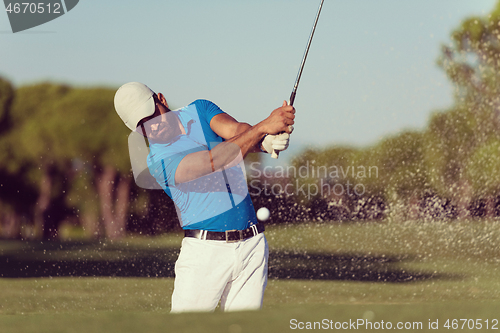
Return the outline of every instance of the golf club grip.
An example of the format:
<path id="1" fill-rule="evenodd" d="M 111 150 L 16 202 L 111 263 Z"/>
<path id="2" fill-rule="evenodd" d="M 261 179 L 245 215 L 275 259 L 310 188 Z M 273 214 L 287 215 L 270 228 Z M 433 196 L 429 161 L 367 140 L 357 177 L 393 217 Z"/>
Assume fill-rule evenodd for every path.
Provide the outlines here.
<path id="1" fill-rule="evenodd" d="M 291 94 L 288 105 L 289 105 L 293 106 L 296 94 L 296 90 L 294 89 Z"/>
<path id="2" fill-rule="evenodd" d="M 288 100 L 288 105 L 294 106 L 293 105 L 296 94 L 296 91 L 294 90 L 291 94 L 289 101 Z M 277 151 L 273 149 L 273 151 L 271 155 L 272 158 L 277 159 L 278 159 L 279 155 L 279 151 Z"/>

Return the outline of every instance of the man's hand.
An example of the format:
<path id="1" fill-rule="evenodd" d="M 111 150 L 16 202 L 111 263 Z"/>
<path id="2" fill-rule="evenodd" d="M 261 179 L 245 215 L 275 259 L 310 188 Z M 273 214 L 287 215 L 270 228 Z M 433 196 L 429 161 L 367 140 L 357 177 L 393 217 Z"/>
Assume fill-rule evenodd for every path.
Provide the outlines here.
<path id="1" fill-rule="evenodd" d="M 294 124 L 295 112 L 294 107 L 289 105 L 286 101 L 284 101 L 282 107 L 276 109 L 272 112 L 270 116 L 263 121 L 261 123 L 266 133 L 273 135 L 283 132 L 290 134 L 293 130 L 289 127 Z"/>
<path id="2" fill-rule="evenodd" d="M 280 133 L 282 134 L 272 135 L 267 135 L 264 139 L 262 143 L 262 147 L 267 153 L 272 154 L 273 150 L 278 151 L 282 151 L 287 149 L 289 145 L 289 142 L 290 134 L 286 133 Z M 293 130 L 293 126 L 290 126 L 292 130 Z"/>

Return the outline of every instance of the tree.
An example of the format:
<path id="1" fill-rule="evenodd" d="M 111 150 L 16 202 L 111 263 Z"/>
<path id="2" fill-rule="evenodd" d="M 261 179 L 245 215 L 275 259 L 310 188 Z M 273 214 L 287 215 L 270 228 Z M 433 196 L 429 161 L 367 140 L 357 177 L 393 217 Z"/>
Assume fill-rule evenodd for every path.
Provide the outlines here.
<path id="1" fill-rule="evenodd" d="M 100 215 L 102 220 L 102 228 L 105 236 L 112 239 L 124 237 L 126 230 L 126 224 L 129 210 L 128 205 L 130 196 L 131 170 L 127 145 L 128 131 L 114 111 L 113 100 L 115 90 L 104 88 L 83 89 L 79 88 L 73 90 L 54 104 L 55 113 L 68 116 L 55 118 L 53 126 L 57 130 L 51 133 L 52 139 L 58 142 L 57 148 L 65 158 L 72 161 L 79 160 L 92 169 L 83 169 L 91 174 L 90 179 L 98 194 Z M 100 228 L 96 226 L 89 226 L 94 236 L 99 236 Z"/>
<path id="2" fill-rule="evenodd" d="M 14 97 L 14 90 L 10 82 L 0 77 L 0 134 L 4 133 L 8 128 L 10 124 L 9 120 L 10 112 L 11 105 Z"/>
<path id="3" fill-rule="evenodd" d="M 63 195 L 64 182 L 55 182 L 62 178 L 54 176 L 63 168 L 63 164 L 52 148 L 56 144 L 47 135 L 50 130 L 51 118 L 51 102 L 65 95 L 70 87 L 47 84 L 41 84 L 17 89 L 9 118 L 11 125 L 9 132 L 3 139 L 4 166 L 9 173 L 22 175 L 23 181 L 33 187 L 38 183 L 38 197 L 34 206 L 27 201 L 20 200 L 23 206 L 24 214 L 33 214 L 36 236 L 41 238 L 50 239 L 57 237 L 55 225 L 45 225 L 45 221 L 52 221 L 57 222 L 59 212 L 65 212 L 64 205 L 54 209 L 57 205 L 50 205 L 54 201 L 59 201 Z M 56 188 L 62 189 L 59 191 L 53 190 Z M 54 198 L 52 194 L 57 194 Z M 48 218 L 52 213 L 52 218 Z"/>
<path id="4" fill-rule="evenodd" d="M 127 139 L 128 132 L 114 112 L 113 100 L 114 90 L 105 88 L 84 89 L 45 83 L 18 88 L 12 111 L 12 128 L 5 143 L 8 155 L 7 168 L 11 170 L 27 169 L 26 176 L 30 183 L 38 183 L 38 196 L 33 213 L 37 237 L 55 240 L 59 223 L 69 215 L 83 211 L 85 221 L 91 221 L 89 212 L 98 210 L 103 223 L 87 223 L 93 235 L 99 236 L 101 228 L 107 238 L 119 238 L 125 234 L 130 190 L 130 163 L 128 158 Z M 92 204 L 94 195 L 88 191 L 84 191 L 79 195 L 75 195 L 74 186 L 93 187 L 98 194 L 98 205 Z M 83 168 L 77 169 L 77 164 L 84 164 Z M 80 177 L 80 181 L 75 181 L 75 177 Z M 74 195 L 68 197 L 68 192 Z"/>
<path id="5" fill-rule="evenodd" d="M 495 216 L 496 197 L 500 194 L 500 139 L 492 139 L 490 142 L 476 149 L 476 150 L 469 160 L 466 171 L 469 178 L 471 181 L 475 197 L 484 198 L 486 202 L 486 216 L 491 218 Z"/>
<path id="6" fill-rule="evenodd" d="M 462 217 L 467 216 L 467 210 L 472 194 L 472 187 L 469 173 L 465 172 L 468 160 L 479 148 L 500 134 L 500 1 L 487 17 L 472 17 L 467 19 L 452 34 L 452 45 L 442 47 L 442 53 L 438 63 L 443 69 L 449 78 L 455 85 L 455 104 L 448 113 L 434 114 L 431 120 L 428 132 L 430 147 L 426 155 L 426 159 L 430 168 L 430 179 L 434 186 L 444 195 L 451 198 L 458 209 L 458 215 Z"/>
<path id="7" fill-rule="evenodd" d="M 426 143 L 425 144 L 424 159 L 430 183 L 434 190 L 442 197 L 449 199 L 457 210 L 457 216 L 460 218 L 466 218 L 470 213 L 468 209 L 472 198 L 471 185 L 466 173 L 465 169 L 468 159 L 477 145 L 477 127 L 474 121 L 474 116 L 470 108 L 456 108 L 445 112 L 433 114 L 425 134 Z"/>
<path id="8" fill-rule="evenodd" d="M 12 129 L 11 112 L 12 104 L 15 94 L 11 83 L 4 79 L 0 78 L 0 162 L 0 197 L 0 235 L 4 237 L 13 238 L 17 238 L 22 237 L 22 222 L 30 212 L 27 212 L 25 205 L 29 206 L 35 202 L 36 198 L 36 189 L 26 181 L 26 168 L 16 163 L 12 158 L 11 152 L 13 147 L 7 136 Z"/>
<path id="9" fill-rule="evenodd" d="M 464 21 L 459 28 L 452 33 L 452 46 L 442 46 L 442 54 L 438 62 L 450 79 L 456 86 L 455 100 L 457 105 L 462 105 L 473 109 L 476 114 L 482 113 L 482 121 L 481 125 L 488 129 L 498 129 L 498 109 L 500 105 L 499 87 L 500 71 L 500 1 L 487 17 L 471 17 Z"/>
<path id="10" fill-rule="evenodd" d="M 387 138 L 383 140 L 371 151 L 374 156 L 372 164 L 377 166 L 379 176 L 374 184 L 384 195 L 385 200 L 389 206 L 390 213 L 394 216 L 413 219 L 421 217 L 421 203 L 424 197 L 430 188 L 427 177 L 427 171 L 423 161 L 424 149 L 424 137 L 423 133 L 415 131 L 406 131 L 401 133 Z M 400 216 L 402 212 L 404 216 Z"/>

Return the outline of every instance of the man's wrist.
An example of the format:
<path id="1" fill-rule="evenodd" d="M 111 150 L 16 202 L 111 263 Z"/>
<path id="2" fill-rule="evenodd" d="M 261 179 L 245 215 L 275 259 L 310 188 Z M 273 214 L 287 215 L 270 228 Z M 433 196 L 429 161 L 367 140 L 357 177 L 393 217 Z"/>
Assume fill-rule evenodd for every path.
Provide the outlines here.
<path id="1" fill-rule="evenodd" d="M 261 121 L 261 122 L 257 124 L 254 126 L 253 127 L 256 131 L 257 132 L 257 136 L 261 138 L 262 139 L 270 132 L 266 129 L 266 125 L 263 122 L 265 121 Z"/>
<path id="2" fill-rule="evenodd" d="M 263 138 L 259 141 L 258 146 L 258 147 L 260 150 L 260 151 L 264 153 L 269 153 L 264 149 L 263 144 L 263 142 L 265 138 L 266 138 L 268 134 L 265 134 Z"/>

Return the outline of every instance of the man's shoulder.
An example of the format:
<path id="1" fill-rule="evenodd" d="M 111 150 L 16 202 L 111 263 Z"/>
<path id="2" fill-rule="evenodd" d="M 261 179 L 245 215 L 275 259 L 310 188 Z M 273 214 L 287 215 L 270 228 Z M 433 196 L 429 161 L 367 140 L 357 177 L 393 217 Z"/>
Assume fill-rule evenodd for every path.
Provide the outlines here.
<path id="1" fill-rule="evenodd" d="M 211 101 L 204 99 L 199 99 L 186 106 L 184 110 L 188 113 L 191 111 L 196 111 L 200 119 L 205 119 L 209 123 L 212 118 L 217 115 L 225 112 L 221 108 Z"/>
<path id="2" fill-rule="evenodd" d="M 197 107 L 197 108 L 206 109 L 207 109 L 213 106 L 217 107 L 217 105 L 211 101 L 206 99 L 197 99 L 188 105 L 188 107 L 193 105 Z"/>

